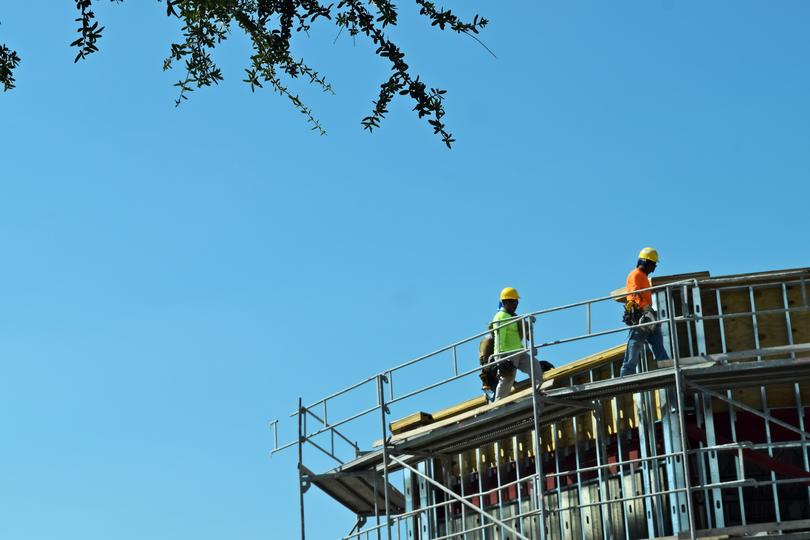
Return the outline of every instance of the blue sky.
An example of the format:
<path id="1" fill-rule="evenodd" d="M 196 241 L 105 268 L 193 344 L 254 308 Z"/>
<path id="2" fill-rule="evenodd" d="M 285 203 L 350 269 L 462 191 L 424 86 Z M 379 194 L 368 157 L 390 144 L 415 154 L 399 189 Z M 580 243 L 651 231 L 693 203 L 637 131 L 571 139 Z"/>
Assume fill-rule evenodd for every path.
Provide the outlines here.
<path id="1" fill-rule="evenodd" d="M 174 109 L 176 71 L 161 72 L 161 63 L 178 29 L 156 2 L 99 3 L 96 10 L 106 29 L 98 54 L 74 66 L 72 1 L 44 9 L 26 1 L 0 7 L 0 39 L 22 56 L 15 91 L 0 95 L 0 367 L 0 539 L 293 539 L 298 533 L 294 452 L 267 457 L 273 441 L 266 422 L 292 410 L 299 395 L 307 402 L 390 366 L 482 330 L 497 306 L 497 292 L 508 284 L 520 289 L 523 309 L 538 309 L 602 295 L 621 285 L 640 247 L 653 244 L 662 254 L 661 274 L 710 270 L 714 275 L 810 265 L 806 244 L 810 136 L 809 3 L 748 1 L 664 2 L 457 2 L 446 5 L 466 15 L 480 12 L 492 21 L 481 37 L 498 56 L 495 60 L 471 39 L 430 30 L 403 1 L 402 26 L 393 30 L 407 52 L 406 60 L 432 85 L 448 89 L 447 121 L 458 142 L 449 152 L 399 99 L 381 129 L 370 136 L 359 127 L 388 70 L 369 45 L 325 27 L 295 46 L 336 88 L 333 96 L 296 84 L 329 133 L 319 138 L 286 102 L 268 91 L 252 94 L 242 82 L 247 45 L 236 36 L 216 54 L 227 79 L 220 86 L 195 93 L 180 109 Z M 351 527 L 352 515 L 312 490 L 307 500 L 311 538 L 337 538 Z M 478 391 L 472 379 L 464 389 L 405 405 L 394 414 L 464 400 Z M 582 329 L 551 323 L 538 329 L 543 340 Z M 378 434 L 362 428 L 353 435 L 366 447 Z M 607 311 L 602 325 L 617 323 L 619 315 Z M 288 422 L 281 439 L 294 435 Z"/>

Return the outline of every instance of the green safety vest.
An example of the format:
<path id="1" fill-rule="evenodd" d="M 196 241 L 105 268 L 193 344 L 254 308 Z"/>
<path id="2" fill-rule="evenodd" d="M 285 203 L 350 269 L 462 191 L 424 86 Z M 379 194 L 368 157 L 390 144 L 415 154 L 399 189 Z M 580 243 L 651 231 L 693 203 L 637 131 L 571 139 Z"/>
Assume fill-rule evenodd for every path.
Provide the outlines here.
<path id="1" fill-rule="evenodd" d="M 499 327 L 500 322 L 515 317 L 502 309 L 496 313 L 491 323 L 495 337 L 495 353 L 501 353 L 524 348 L 520 336 L 517 322 L 508 323 L 503 326 Z"/>

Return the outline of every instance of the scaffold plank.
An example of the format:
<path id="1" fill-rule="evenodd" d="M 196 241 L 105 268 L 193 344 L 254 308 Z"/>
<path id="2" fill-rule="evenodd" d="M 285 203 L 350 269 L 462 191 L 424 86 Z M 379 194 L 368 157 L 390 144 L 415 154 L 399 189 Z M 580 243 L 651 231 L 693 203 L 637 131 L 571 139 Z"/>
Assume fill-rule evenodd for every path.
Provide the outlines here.
<path id="1" fill-rule="evenodd" d="M 317 475 L 302 464 L 303 480 L 315 485 L 327 494 L 357 515 L 366 517 L 385 514 L 385 494 L 382 487 L 386 486 L 388 493 L 389 504 L 394 514 L 405 512 L 405 499 L 403 494 L 394 486 L 385 483 L 382 474 L 371 471 L 365 471 L 358 473 L 328 473 Z"/>

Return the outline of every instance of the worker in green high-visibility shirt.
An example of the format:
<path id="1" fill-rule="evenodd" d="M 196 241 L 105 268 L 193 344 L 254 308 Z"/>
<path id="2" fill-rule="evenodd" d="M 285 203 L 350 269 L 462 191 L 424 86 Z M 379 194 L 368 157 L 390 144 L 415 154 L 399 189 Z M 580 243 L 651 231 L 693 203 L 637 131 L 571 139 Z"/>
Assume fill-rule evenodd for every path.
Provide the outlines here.
<path id="1" fill-rule="evenodd" d="M 492 331 L 494 340 L 494 359 L 498 364 L 498 383 L 495 391 L 494 400 L 501 399 L 511 394 L 517 369 L 527 374 L 531 374 L 531 362 L 534 362 L 534 378 L 537 385 L 541 384 L 543 380 L 543 366 L 524 347 L 523 343 L 524 337 L 523 327 L 525 323 L 521 321 L 508 322 L 517 316 L 516 312 L 519 301 L 519 296 L 516 288 L 508 287 L 502 290 L 500 296 L 500 309 L 493 318 L 490 327 Z M 535 318 L 530 317 L 532 324 Z"/>

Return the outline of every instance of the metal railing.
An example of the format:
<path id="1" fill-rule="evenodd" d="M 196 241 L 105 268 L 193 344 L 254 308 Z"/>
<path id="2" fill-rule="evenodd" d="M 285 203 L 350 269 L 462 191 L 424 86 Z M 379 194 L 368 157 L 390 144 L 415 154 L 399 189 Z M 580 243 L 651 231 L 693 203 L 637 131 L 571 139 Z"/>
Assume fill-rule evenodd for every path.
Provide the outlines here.
<path id="1" fill-rule="evenodd" d="M 380 380 L 388 386 L 388 395 L 384 403 L 388 406 L 416 396 L 443 385 L 480 372 L 485 366 L 479 366 L 463 371 L 458 371 L 458 349 L 467 344 L 473 343 L 489 334 L 492 330 L 486 330 L 377 373 L 347 387 L 332 393 L 290 413 L 289 419 L 316 410 L 321 410 L 323 419 L 319 419 L 323 427 L 316 431 L 305 434 L 309 438 L 332 431 L 336 428 L 379 410 L 383 407 L 383 402 L 378 400 L 376 404 L 369 406 L 336 421 L 329 421 L 328 404 L 338 398 L 372 385 L 377 385 Z M 538 344 L 511 352 L 515 353 L 528 352 L 530 347 L 536 352 L 540 349 L 590 338 L 605 336 L 625 332 L 629 329 L 626 325 L 595 332 L 590 332 L 590 313 L 592 305 L 625 297 L 627 293 L 621 293 L 518 315 L 502 322 L 501 326 L 516 323 L 529 327 L 531 318 L 539 319 L 544 316 L 561 311 L 582 307 L 586 309 L 588 333 Z M 441 355 L 451 352 L 450 364 L 453 369 L 453 375 L 430 383 L 419 388 L 400 395 L 395 394 L 394 375 L 409 367 L 430 362 L 435 364 Z M 697 283 L 693 279 L 638 290 L 637 292 L 669 290 L 678 285 Z M 297 444 L 295 439 L 283 444 L 275 444 L 272 453 L 281 451 Z M 278 420 L 272 420 L 270 426 L 274 433 L 274 442 L 278 440 Z M 682 316 L 670 318 L 666 323 L 671 324 L 690 319 Z M 640 328 L 656 326 L 662 322 L 658 321 L 636 326 Z"/>
<path id="2" fill-rule="evenodd" d="M 485 492 L 458 495 L 391 453 L 387 424 L 390 406 L 413 398 L 431 390 L 480 372 L 485 366 L 459 369 L 459 348 L 477 341 L 491 331 L 484 331 L 431 352 L 387 369 L 304 406 L 299 401 L 299 409 L 289 414 L 291 418 L 298 418 L 299 432 L 297 439 L 279 445 L 278 420 L 271 422 L 273 434 L 273 453 L 295 446 L 299 447 L 299 463 L 303 444 L 307 443 L 338 462 L 343 463 L 335 451 L 335 438 L 352 448 L 355 457 L 361 454 L 359 446 L 337 428 L 347 427 L 353 422 L 376 412 L 380 415 L 383 475 L 386 486 L 389 478 L 389 466 L 410 471 L 452 499 L 393 516 L 385 489 L 385 522 L 343 537 L 347 539 L 371 538 L 372 532 L 378 538 L 393 538 L 394 528 L 399 539 L 401 527 L 416 516 L 424 516 L 429 511 L 459 505 L 482 514 L 481 527 L 433 538 L 465 537 L 476 529 L 496 528 L 523 539 L 521 520 L 535 515 L 540 517 L 539 538 L 546 539 L 546 518 L 548 513 L 540 483 L 545 478 L 574 474 L 579 480 L 585 472 L 598 472 L 600 484 L 607 469 L 618 467 L 623 479 L 625 466 L 641 466 L 644 473 L 645 492 L 637 496 L 608 499 L 604 491 L 600 491 L 598 502 L 584 503 L 581 499 L 576 507 L 556 509 L 559 514 L 593 506 L 601 509 L 603 532 L 610 525 L 601 508 L 605 505 L 642 499 L 649 508 L 657 496 L 680 496 L 685 503 L 688 522 L 685 531 L 694 539 L 696 531 L 692 495 L 695 490 L 720 490 L 755 485 L 771 485 L 778 505 L 777 485 L 807 480 L 777 479 L 773 473 L 769 481 L 752 480 L 741 474 L 743 448 L 754 448 L 750 443 L 740 442 L 723 445 L 714 444 L 696 449 L 688 449 L 684 410 L 684 400 L 689 386 L 693 391 L 710 397 L 708 412 L 711 413 L 711 399 L 718 399 L 747 412 L 763 415 L 766 425 L 773 423 L 797 433 L 802 437 L 800 446 L 806 470 L 810 471 L 806 446 L 810 437 L 804 430 L 803 420 L 798 428 L 773 417 L 767 412 L 744 406 L 732 399 L 729 390 L 726 395 L 686 382 L 680 363 L 679 325 L 684 324 L 687 332 L 689 356 L 699 356 L 702 352 L 692 350 L 694 337 L 699 342 L 702 336 L 704 322 L 718 321 L 725 354 L 725 321 L 738 318 L 751 318 L 756 329 L 757 317 L 782 314 L 786 317 L 789 329 L 791 314 L 810 311 L 806 286 L 807 273 L 792 272 L 767 276 L 775 281 L 745 285 L 743 278 L 713 280 L 718 302 L 718 315 L 705 315 L 701 307 L 700 285 L 697 279 L 688 279 L 651 287 L 638 292 L 651 291 L 661 312 L 666 314 L 661 320 L 644 324 L 638 327 L 664 325 L 675 376 L 674 398 L 677 415 L 670 427 L 675 435 L 669 442 L 675 450 L 656 455 L 654 445 L 649 445 L 641 458 L 578 468 L 574 471 L 543 474 L 541 460 L 535 459 L 536 472 Z M 526 343 L 523 348 L 513 352 L 534 354 L 542 349 L 627 331 L 626 325 L 593 331 L 592 308 L 595 304 L 614 301 L 627 295 L 620 293 L 519 315 L 501 324 L 521 324 Z M 532 485 L 530 511 L 502 519 L 470 505 L 473 499 L 519 484 Z M 533 320 L 577 309 L 585 310 L 585 333 L 535 344 Z M 713 455 L 737 449 L 737 480 L 718 482 L 713 460 L 710 471 L 704 471 L 701 464 L 701 477 L 710 476 L 714 478 L 692 487 L 689 466 L 689 455 Z M 435 371 L 448 360 L 453 375 L 424 384 L 413 390 L 397 391 L 394 378 L 409 368 L 422 365 L 432 365 Z M 335 420 L 331 420 L 330 405 L 338 399 L 350 396 L 368 388 L 375 390 L 376 402 L 359 407 Z M 680 478 L 679 487 L 661 490 L 655 474 L 661 462 L 679 457 L 682 469 L 680 473 L 671 472 Z M 749 291 L 752 308 L 746 312 L 723 313 L 720 300 L 721 292 Z M 753 290 L 780 287 L 784 293 L 784 305 L 780 308 L 756 309 Z M 539 419 L 543 407 L 536 387 L 531 394 L 534 426 L 533 445 L 538 455 L 541 450 L 539 438 Z M 801 286 L 802 304 L 796 308 L 789 305 L 786 286 Z M 638 431 L 649 431 L 645 437 L 654 436 L 654 423 L 647 410 Z M 637 407 L 651 406 L 651 396 L 637 394 Z M 328 450 L 312 439 L 327 434 L 331 438 Z M 314 429 L 308 430 L 306 417 L 311 417 L 319 423 Z M 768 451 L 772 453 L 773 445 L 768 430 Z M 534 380 L 534 366 L 532 362 L 530 380 Z M 580 463 L 579 449 L 575 448 L 577 463 Z M 302 535 L 304 539 L 302 491 Z M 676 293 L 680 300 L 680 305 L 676 305 Z M 593 381 L 594 375 L 592 370 L 589 376 Z M 652 522 L 648 516 L 648 529 Z"/>

